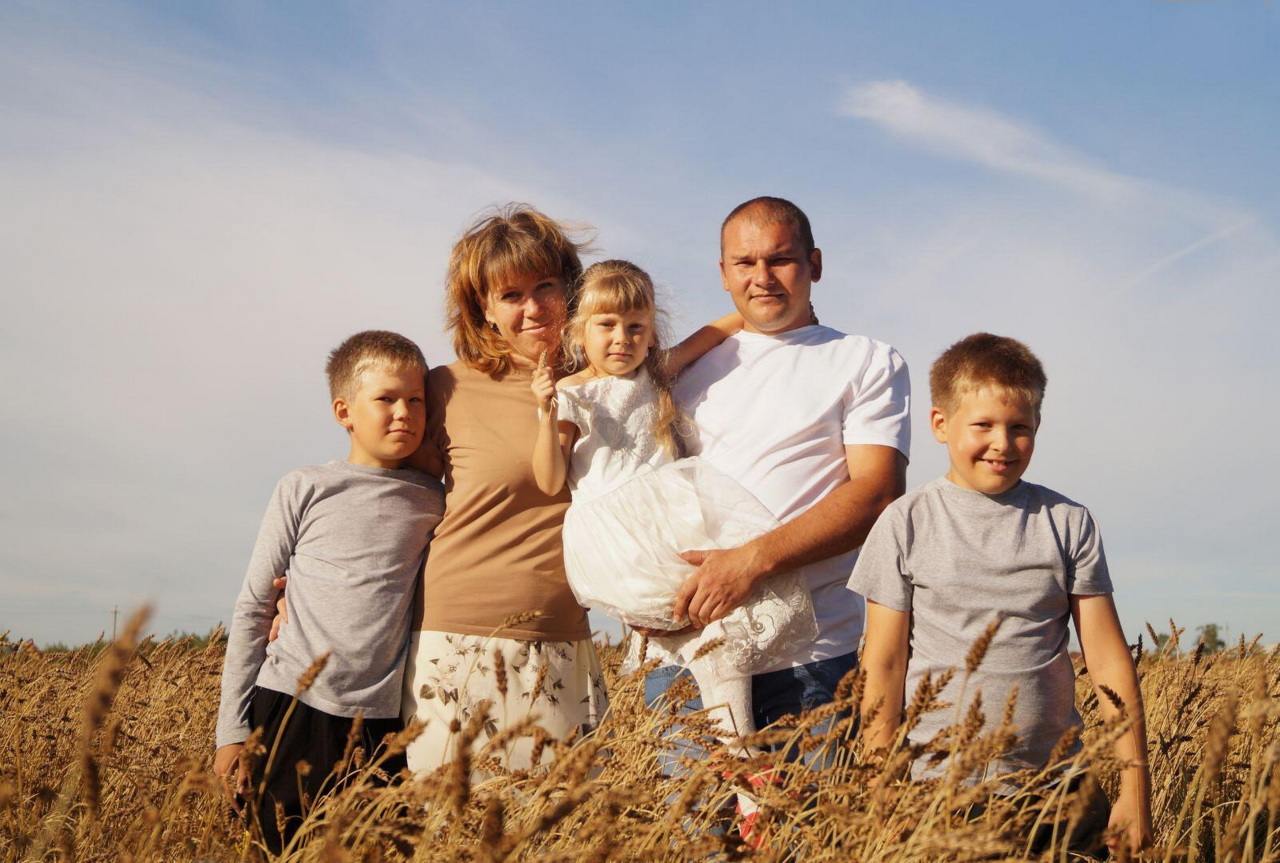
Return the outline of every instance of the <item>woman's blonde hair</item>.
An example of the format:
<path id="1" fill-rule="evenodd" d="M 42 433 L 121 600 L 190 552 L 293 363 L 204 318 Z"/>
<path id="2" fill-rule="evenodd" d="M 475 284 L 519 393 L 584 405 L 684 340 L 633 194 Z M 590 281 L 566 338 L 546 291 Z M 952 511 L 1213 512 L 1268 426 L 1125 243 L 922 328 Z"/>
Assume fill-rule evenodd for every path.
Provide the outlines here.
<path id="1" fill-rule="evenodd" d="M 455 244 L 451 253 L 447 276 L 446 319 L 456 356 L 472 369 L 493 375 L 503 375 L 512 369 L 511 346 L 485 319 L 485 310 L 493 287 L 502 280 L 521 275 L 561 278 L 564 282 L 567 313 L 571 317 L 576 307 L 577 286 L 582 270 L 579 255 L 586 245 L 573 242 L 564 226 L 526 204 L 510 204 L 478 219 Z"/>
<path id="2" fill-rule="evenodd" d="M 677 458 L 683 455 L 678 427 L 682 417 L 670 393 L 671 380 L 666 368 L 662 346 L 666 339 L 662 312 L 657 306 L 654 286 L 648 274 L 635 264 L 624 260 L 607 260 L 593 264 L 582 275 L 577 293 L 577 308 L 567 327 L 564 340 L 571 360 L 579 367 L 587 364 L 582 346 L 585 327 L 592 314 L 611 314 L 633 312 L 648 312 L 653 315 L 652 342 L 644 362 L 658 394 L 658 411 L 652 431 L 655 438 L 670 456 Z"/>

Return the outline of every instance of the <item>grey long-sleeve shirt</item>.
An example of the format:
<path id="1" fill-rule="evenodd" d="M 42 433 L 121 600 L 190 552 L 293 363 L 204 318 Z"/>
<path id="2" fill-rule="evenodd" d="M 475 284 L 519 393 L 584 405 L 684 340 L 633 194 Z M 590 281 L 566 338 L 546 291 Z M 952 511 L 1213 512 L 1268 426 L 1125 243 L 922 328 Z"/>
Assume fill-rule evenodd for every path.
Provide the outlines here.
<path id="1" fill-rule="evenodd" d="M 443 487 L 437 480 L 412 469 L 388 470 L 336 461 L 293 471 L 279 482 L 268 506 L 233 615 L 223 673 L 216 746 L 241 742 L 249 736 L 247 713 L 254 685 L 288 694 L 296 692 L 298 679 L 321 653 L 330 652 L 328 663 L 301 701 L 332 716 L 352 717 L 360 710 L 369 718 L 398 717 L 414 592 L 431 534 L 443 515 Z M 267 640 L 274 612 L 272 580 L 281 574 L 289 577 L 286 599 L 289 620 L 274 643 Z"/>

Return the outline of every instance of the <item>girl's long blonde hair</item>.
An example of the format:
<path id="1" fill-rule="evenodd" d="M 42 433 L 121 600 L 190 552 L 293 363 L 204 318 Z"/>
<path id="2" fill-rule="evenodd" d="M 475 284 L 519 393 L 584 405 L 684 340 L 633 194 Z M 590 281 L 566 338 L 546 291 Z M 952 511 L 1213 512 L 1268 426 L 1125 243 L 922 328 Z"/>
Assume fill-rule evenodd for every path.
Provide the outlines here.
<path id="1" fill-rule="evenodd" d="M 629 261 L 613 259 L 594 263 L 583 272 L 577 293 L 577 308 L 568 325 L 564 340 L 569 357 L 579 368 L 587 364 L 582 346 L 585 327 L 591 315 L 605 313 L 650 312 L 653 316 L 653 341 L 644 362 L 658 395 L 658 410 L 652 431 L 654 437 L 671 457 L 678 458 L 683 454 L 679 426 L 682 418 L 670 392 L 671 380 L 667 370 L 662 349 L 666 336 L 662 312 L 657 306 L 653 282 L 645 271 Z"/>

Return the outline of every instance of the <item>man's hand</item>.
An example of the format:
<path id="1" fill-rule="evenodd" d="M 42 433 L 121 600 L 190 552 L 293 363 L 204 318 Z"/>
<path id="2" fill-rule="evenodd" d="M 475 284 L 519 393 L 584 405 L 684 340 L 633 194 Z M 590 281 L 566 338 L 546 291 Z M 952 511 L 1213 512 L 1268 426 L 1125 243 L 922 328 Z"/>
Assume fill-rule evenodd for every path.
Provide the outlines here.
<path id="1" fill-rule="evenodd" d="M 687 619 L 695 627 L 703 627 L 726 616 L 750 596 L 758 582 L 766 576 L 762 562 L 750 544 L 730 549 L 705 551 L 695 550 L 683 552 L 681 558 L 698 568 L 684 583 L 677 594 L 674 609 L 676 620 Z"/>
<path id="2" fill-rule="evenodd" d="M 221 782 L 223 791 L 230 805 L 238 814 L 242 814 L 242 805 L 241 800 L 248 787 L 248 777 L 243 775 L 240 769 L 240 754 L 244 747 L 242 743 L 235 743 L 222 746 L 216 750 L 212 769 Z"/>
<path id="3" fill-rule="evenodd" d="M 284 594 L 286 589 L 288 580 L 288 576 L 281 576 L 274 579 L 272 583 L 280 592 L 274 604 L 276 613 L 273 619 L 269 635 L 269 642 L 273 642 L 278 638 L 281 626 L 288 623 L 287 607 Z"/>

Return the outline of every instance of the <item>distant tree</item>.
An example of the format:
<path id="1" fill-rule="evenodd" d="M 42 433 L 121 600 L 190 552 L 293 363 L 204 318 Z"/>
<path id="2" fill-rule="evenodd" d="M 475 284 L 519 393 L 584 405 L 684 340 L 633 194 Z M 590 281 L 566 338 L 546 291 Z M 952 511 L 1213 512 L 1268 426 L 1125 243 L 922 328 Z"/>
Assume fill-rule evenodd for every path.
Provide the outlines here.
<path id="1" fill-rule="evenodd" d="M 1208 623 L 1197 628 L 1201 635 L 1204 645 L 1204 649 L 1206 653 L 1213 653 L 1218 652 L 1225 648 L 1226 644 L 1220 634 L 1218 624 L 1214 623 Z"/>

